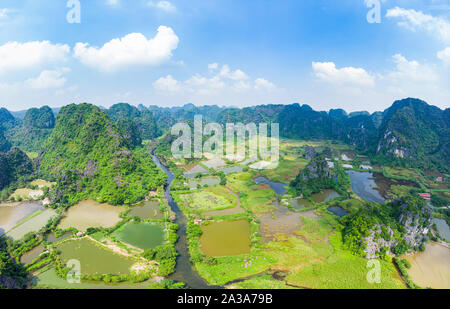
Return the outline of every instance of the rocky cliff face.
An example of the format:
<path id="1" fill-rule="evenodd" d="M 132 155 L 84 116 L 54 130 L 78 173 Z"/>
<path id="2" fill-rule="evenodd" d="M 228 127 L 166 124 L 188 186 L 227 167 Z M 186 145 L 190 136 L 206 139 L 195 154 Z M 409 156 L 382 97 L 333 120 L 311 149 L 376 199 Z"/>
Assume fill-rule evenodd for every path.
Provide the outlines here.
<path id="1" fill-rule="evenodd" d="M 450 154 L 449 150 L 450 146 L 450 112 L 441 110 L 438 108 L 427 104 L 423 101 L 416 99 L 405 99 L 394 103 L 392 107 L 386 110 L 383 115 L 383 121 L 380 127 L 379 136 L 376 151 L 377 154 L 393 158 L 408 160 L 415 165 L 422 165 L 418 167 L 429 168 L 436 166 L 441 167 L 448 170 L 450 163 Z"/>

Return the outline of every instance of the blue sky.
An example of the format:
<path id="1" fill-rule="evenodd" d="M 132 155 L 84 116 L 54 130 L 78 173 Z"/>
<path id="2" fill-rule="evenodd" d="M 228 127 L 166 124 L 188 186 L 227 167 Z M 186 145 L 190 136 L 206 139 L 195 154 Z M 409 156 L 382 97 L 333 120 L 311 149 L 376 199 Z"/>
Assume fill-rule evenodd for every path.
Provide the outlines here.
<path id="1" fill-rule="evenodd" d="M 238 107 L 261 104 L 287 104 L 298 102 L 311 105 L 315 109 L 343 108 L 348 111 L 367 110 L 371 112 L 388 108 L 394 100 L 406 97 L 419 97 L 436 106 L 447 108 L 450 102 L 450 6 L 447 0 L 380 0 L 381 23 L 369 23 L 366 16 L 371 9 L 364 0 L 189 0 L 81 0 L 81 23 L 68 23 L 66 16 L 69 11 L 66 0 L 1 0 L 0 5 L 0 106 L 15 110 L 44 105 L 55 107 L 73 103 L 88 102 L 107 107 L 118 102 L 149 105 L 176 106 L 191 102 L 197 105 L 214 104 Z"/>

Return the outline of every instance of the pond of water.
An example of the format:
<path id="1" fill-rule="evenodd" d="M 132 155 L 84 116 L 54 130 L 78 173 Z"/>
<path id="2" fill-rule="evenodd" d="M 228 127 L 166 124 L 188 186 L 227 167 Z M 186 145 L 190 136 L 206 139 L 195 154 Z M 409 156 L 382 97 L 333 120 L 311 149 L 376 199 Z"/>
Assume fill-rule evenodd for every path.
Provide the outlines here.
<path id="1" fill-rule="evenodd" d="M 426 246 L 426 251 L 418 253 L 412 256 L 407 256 L 406 259 L 411 263 L 411 267 L 408 272 L 413 282 L 424 288 L 430 287 L 437 289 L 450 289 L 450 249 L 436 243 L 431 243 Z"/>
<path id="2" fill-rule="evenodd" d="M 286 191 L 286 187 L 287 185 L 283 183 L 273 182 L 264 177 L 260 177 L 262 176 L 252 179 L 257 183 L 260 184 L 265 183 L 269 185 L 276 194 L 280 195 L 284 195 Z"/>
<path id="3" fill-rule="evenodd" d="M 342 217 L 347 216 L 349 214 L 346 210 L 339 206 L 331 206 L 333 207 L 329 207 L 328 210 L 329 211 L 337 216 Z"/>
<path id="4" fill-rule="evenodd" d="M 67 238 L 68 238 L 73 235 L 71 232 L 69 232 L 57 237 L 56 238 L 55 233 L 51 233 L 46 236 L 46 241 L 49 242 L 53 243 L 61 241 Z"/>
<path id="5" fill-rule="evenodd" d="M 138 217 L 142 219 L 162 219 L 164 218 L 164 214 L 160 209 L 160 203 L 156 201 L 145 201 L 133 207 L 129 213 L 128 214 L 129 217 Z"/>
<path id="6" fill-rule="evenodd" d="M 58 227 L 61 229 L 66 229 L 72 227 L 84 232 L 91 227 L 101 227 L 108 228 L 112 227 L 122 219 L 118 215 L 125 210 L 124 207 L 117 207 L 106 204 L 101 204 L 95 201 L 87 200 L 79 203 L 68 210 L 65 219 L 64 217 Z"/>
<path id="7" fill-rule="evenodd" d="M 307 208 L 313 205 L 309 200 L 300 198 L 294 198 L 296 199 L 291 199 L 290 202 L 291 206 L 298 210 L 305 208 Z"/>
<path id="8" fill-rule="evenodd" d="M 151 249 L 155 248 L 163 244 L 164 240 L 164 230 L 163 226 L 147 223 L 139 223 L 131 222 L 122 227 L 114 232 L 114 236 L 118 238 L 122 241 L 136 247 L 140 248 L 144 250 Z"/>
<path id="9" fill-rule="evenodd" d="M 312 195 L 311 198 L 317 203 L 327 202 L 332 199 L 341 196 L 335 190 L 327 189 L 325 190 L 323 190 L 320 192 Z"/>
<path id="10" fill-rule="evenodd" d="M 200 244 L 202 252 L 208 256 L 231 256 L 249 253 L 250 251 L 250 225 L 248 221 L 244 219 L 241 220 L 229 221 L 214 222 L 202 227 L 203 234 L 200 238 Z"/>
<path id="11" fill-rule="evenodd" d="M 56 247 L 61 251 L 61 258 L 65 264 L 70 260 L 74 259 L 80 261 L 82 274 L 126 274 L 130 272 L 130 268 L 135 263 L 130 259 L 129 259 L 97 244 L 87 238 L 82 238 L 84 239 L 66 241 Z"/>
<path id="12" fill-rule="evenodd" d="M 379 192 L 377 189 L 377 185 L 375 182 L 373 173 L 369 172 L 346 171 L 350 177 L 351 181 L 352 189 L 356 194 L 362 198 L 372 202 L 379 203 L 384 203 L 385 199 Z"/>

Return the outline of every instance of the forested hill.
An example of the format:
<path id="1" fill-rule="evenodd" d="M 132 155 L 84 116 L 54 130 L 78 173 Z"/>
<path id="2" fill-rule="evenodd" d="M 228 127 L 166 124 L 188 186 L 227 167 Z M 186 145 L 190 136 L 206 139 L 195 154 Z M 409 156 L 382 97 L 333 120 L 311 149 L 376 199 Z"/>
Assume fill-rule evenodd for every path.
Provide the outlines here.
<path id="1" fill-rule="evenodd" d="M 158 169 L 144 149 L 138 148 L 132 150 L 128 147 L 128 142 L 120 133 L 118 128 L 109 118 L 105 111 L 96 106 L 89 104 L 72 104 L 62 108 L 57 117 L 55 127 L 45 144 L 43 150 L 38 159 L 39 163 L 39 171 L 42 177 L 58 180 L 57 193 L 53 200 L 68 205 L 85 198 L 91 198 L 101 202 L 108 202 L 116 205 L 133 203 L 143 199 L 148 193 L 164 183 L 165 175 Z"/>
<path id="2" fill-rule="evenodd" d="M 342 110 L 332 110 L 328 112 L 322 112 L 314 111 L 310 106 L 297 104 L 259 106 L 241 109 L 226 109 L 219 114 L 218 121 L 224 124 L 228 122 L 258 123 L 263 122 L 280 124 L 280 135 L 287 138 L 300 139 L 321 139 L 340 140 L 355 146 L 361 151 L 372 157 L 379 163 L 438 170 L 449 173 L 450 169 L 450 109 L 442 110 L 423 101 L 411 98 L 395 102 L 389 109 L 382 113 L 378 112 L 371 115 L 366 112 L 352 113 L 348 115 Z"/>
<path id="3" fill-rule="evenodd" d="M 318 112 L 307 105 L 294 104 L 288 105 L 264 105 L 239 109 L 213 106 L 198 107 L 192 104 L 168 108 L 153 106 L 146 107 L 142 105 L 135 107 L 125 103 L 116 104 L 109 109 L 98 109 L 106 113 L 118 129 L 118 134 L 124 137 L 126 146 L 130 148 L 140 145 L 143 140 L 152 139 L 163 135 L 177 122 L 192 122 L 195 115 L 202 115 L 205 122 L 215 121 L 221 123 L 280 123 L 280 137 L 299 139 L 322 139 L 339 140 L 356 147 L 362 152 L 374 159 L 376 163 L 409 167 L 417 167 L 450 173 L 450 140 L 449 127 L 450 109 L 442 110 L 417 99 L 406 99 L 395 102 L 387 111 L 370 114 L 366 112 L 356 112 L 348 114 L 342 109 Z M 5 140 L 0 132 L 0 149 L 6 150 L 10 144 L 29 152 L 38 152 L 51 132 L 53 122 L 50 107 L 28 110 L 22 122 L 4 108 L 0 109 L 0 131 L 3 127 Z"/>
<path id="4" fill-rule="evenodd" d="M 426 102 L 415 99 L 406 99 L 404 100 L 395 102 L 392 107 L 386 110 L 383 115 L 383 120 L 379 132 L 377 151 L 381 160 L 388 158 L 394 158 L 401 163 L 404 161 L 414 161 L 414 164 L 423 168 L 431 168 L 434 166 L 445 166 L 448 173 L 450 165 L 450 109 L 442 110 L 436 107 L 428 105 Z"/>
<path id="5" fill-rule="evenodd" d="M 42 145 L 51 133 L 52 129 L 54 128 L 55 122 L 54 114 L 51 108 L 47 106 L 44 106 L 39 109 L 37 108 L 32 108 L 27 111 L 22 121 L 16 119 L 16 125 L 12 128 L 8 130 L 7 135 L 13 145 L 21 148 L 22 150 L 30 152 L 39 152 Z"/>
<path id="6" fill-rule="evenodd" d="M 121 134 L 130 142 L 130 146 L 140 145 L 143 140 L 148 140 L 156 138 L 162 134 L 158 128 L 153 114 L 152 112 L 144 108 L 139 109 L 126 103 L 118 103 L 120 104 L 113 105 L 107 112 L 110 118 L 118 127 Z"/>
<path id="7" fill-rule="evenodd" d="M 0 126 L 0 152 L 5 152 L 9 150 L 11 146 L 10 142 L 8 141 L 4 135 L 3 129 Z"/>

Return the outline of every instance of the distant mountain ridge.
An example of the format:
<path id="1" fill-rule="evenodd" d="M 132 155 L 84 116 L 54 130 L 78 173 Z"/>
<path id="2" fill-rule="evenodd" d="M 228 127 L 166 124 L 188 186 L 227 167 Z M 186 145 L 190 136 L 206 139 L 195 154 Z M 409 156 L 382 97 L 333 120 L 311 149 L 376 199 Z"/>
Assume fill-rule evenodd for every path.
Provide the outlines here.
<path id="1" fill-rule="evenodd" d="M 153 105 L 146 107 L 141 104 L 137 107 L 124 103 L 117 104 L 108 109 L 103 108 L 130 145 L 139 145 L 142 140 L 155 138 L 164 134 L 177 122 L 192 122 L 195 115 L 202 115 L 205 122 L 234 123 L 262 123 L 280 123 L 280 137 L 296 139 L 320 139 L 339 140 L 354 146 L 360 151 L 370 156 L 378 163 L 440 170 L 449 173 L 450 141 L 449 127 L 450 109 L 442 110 L 418 99 L 407 98 L 396 102 L 382 113 L 355 112 L 348 114 L 342 109 L 333 109 L 328 112 L 313 110 L 310 106 L 297 103 L 286 105 L 264 105 L 242 108 L 220 107 L 216 105 L 198 107 L 190 103 L 180 107 L 160 107 Z M 29 134 L 22 137 L 11 130 L 23 132 L 17 128 L 23 121 L 13 117 L 4 107 L 0 112 L 0 127 L 4 127 L 4 134 L 10 144 L 18 146 L 27 151 L 37 151 L 47 137 L 43 131 L 42 134 Z M 7 148 L 9 143 L 0 137 L 0 147 Z M 30 135 L 35 143 L 23 142 Z M 23 147 L 23 144 L 31 144 L 29 148 Z"/>

